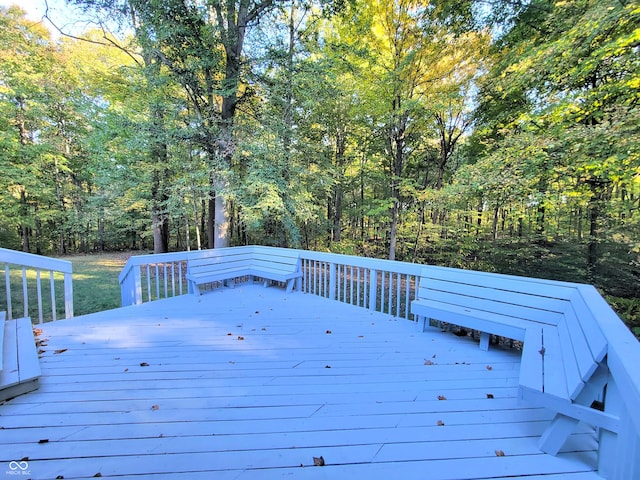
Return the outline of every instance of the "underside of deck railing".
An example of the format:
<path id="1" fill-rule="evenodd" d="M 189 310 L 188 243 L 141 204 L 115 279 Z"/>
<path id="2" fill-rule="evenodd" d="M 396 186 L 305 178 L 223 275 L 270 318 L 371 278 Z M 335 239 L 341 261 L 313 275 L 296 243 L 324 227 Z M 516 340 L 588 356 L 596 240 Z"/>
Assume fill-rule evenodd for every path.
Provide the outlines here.
<path id="1" fill-rule="evenodd" d="M 640 477 L 640 378 L 637 367 L 640 363 L 640 344 L 594 287 L 587 285 L 576 285 L 607 339 L 608 347 L 606 361 L 608 372 L 607 393 L 607 412 L 620 418 L 620 431 L 616 434 L 603 430 L 599 431 L 599 472 L 603 477 L 623 480 Z M 410 310 L 411 301 L 415 298 L 420 274 L 424 268 L 442 269 L 438 267 L 336 254 L 298 250 L 303 276 L 297 280 L 296 290 L 382 312 L 396 317 L 414 320 Z M 120 275 L 123 306 L 190 293 L 185 278 L 188 260 L 206 255 L 206 250 L 131 257 Z M 271 247 L 246 246 L 230 248 L 266 252 L 278 250 Z M 532 286 L 537 280 L 531 279 Z"/>
<path id="2" fill-rule="evenodd" d="M 4 269 L 5 293 L 0 301 L 0 310 L 6 310 L 8 319 L 20 317 L 27 317 L 38 318 L 39 323 L 48 320 L 57 320 L 63 311 L 66 319 L 74 316 L 73 305 L 72 262 L 6 249 L 0 247 L 0 264 Z"/>

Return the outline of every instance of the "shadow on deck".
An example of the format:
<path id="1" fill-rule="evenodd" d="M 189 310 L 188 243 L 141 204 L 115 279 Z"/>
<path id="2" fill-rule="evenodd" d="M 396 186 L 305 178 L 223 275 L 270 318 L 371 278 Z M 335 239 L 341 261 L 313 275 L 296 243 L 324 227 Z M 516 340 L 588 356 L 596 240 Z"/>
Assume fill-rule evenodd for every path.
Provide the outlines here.
<path id="1" fill-rule="evenodd" d="M 519 351 L 497 348 L 482 352 L 473 340 L 434 330 L 419 334 L 412 322 L 302 293 L 285 294 L 282 289 L 243 285 L 234 289 L 218 289 L 199 297 L 187 295 L 43 325 L 42 338 L 48 340 L 41 357 L 40 390 L 0 404 L 0 479 L 27 474 L 33 479 L 115 477 L 122 479 L 357 479 L 473 479 L 518 476 L 571 479 L 596 478 L 596 435 L 585 427 L 574 433 L 557 457 L 540 453 L 536 443 L 554 414 L 543 409 L 530 409 L 518 402 Z M 314 458 L 323 457 L 325 466 L 314 466 Z"/>

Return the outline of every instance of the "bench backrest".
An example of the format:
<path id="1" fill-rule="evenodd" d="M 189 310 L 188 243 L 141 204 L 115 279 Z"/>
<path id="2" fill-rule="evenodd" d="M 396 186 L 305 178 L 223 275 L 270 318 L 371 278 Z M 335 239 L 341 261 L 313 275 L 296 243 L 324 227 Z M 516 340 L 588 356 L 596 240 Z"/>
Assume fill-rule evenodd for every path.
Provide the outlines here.
<path id="1" fill-rule="evenodd" d="M 242 269 L 251 270 L 266 270 L 287 273 L 298 271 L 300 267 L 300 255 L 295 251 L 287 251 L 283 249 L 272 249 L 265 251 L 257 247 L 246 247 L 241 249 L 231 249 L 209 250 L 197 258 L 193 258 L 188 261 L 187 273 L 194 275 L 219 270 L 238 270 Z"/>
<path id="2" fill-rule="evenodd" d="M 561 321 L 565 311 L 569 308 L 569 303 L 575 288 L 561 282 L 553 283 L 513 276 L 446 268 L 435 267 L 422 269 L 417 298 L 433 300 L 453 305 L 499 314 L 543 324 L 557 325 Z"/>

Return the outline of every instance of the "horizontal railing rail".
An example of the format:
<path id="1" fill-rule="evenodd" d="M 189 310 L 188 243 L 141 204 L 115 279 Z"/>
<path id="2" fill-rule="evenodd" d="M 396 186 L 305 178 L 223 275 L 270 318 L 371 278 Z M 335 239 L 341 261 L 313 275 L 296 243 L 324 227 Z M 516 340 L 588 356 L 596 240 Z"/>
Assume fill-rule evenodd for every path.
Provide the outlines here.
<path id="1" fill-rule="evenodd" d="M 74 317 L 73 298 L 72 264 L 68 261 L 6 249 L 0 247 L 0 264 L 4 269 L 5 294 L 1 300 L 0 310 L 6 310 L 8 320 L 19 316 L 37 318 L 40 324 L 47 320 L 57 321 L 59 314 L 64 314 L 64 318 Z"/>

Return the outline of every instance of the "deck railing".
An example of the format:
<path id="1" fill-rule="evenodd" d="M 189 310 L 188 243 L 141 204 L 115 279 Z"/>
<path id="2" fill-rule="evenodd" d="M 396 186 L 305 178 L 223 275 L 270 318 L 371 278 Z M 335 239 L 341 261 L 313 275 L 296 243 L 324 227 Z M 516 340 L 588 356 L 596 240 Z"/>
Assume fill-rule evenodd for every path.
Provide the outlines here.
<path id="1" fill-rule="evenodd" d="M 297 289 L 304 292 L 378 311 L 402 318 L 413 319 L 410 310 L 410 303 L 414 298 L 420 270 L 423 266 L 409 263 L 336 254 L 298 250 L 302 264 L 303 277 L 298 280 Z M 206 255 L 207 250 L 146 255 L 130 257 L 119 277 L 121 287 L 122 305 L 126 306 L 189 293 L 185 278 L 187 261 Z M 272 247 L 230 247 L 234 248 L 254 248 L 278 250 Z"/>
<path id="2" fill-rule="evenodd" d="M 640 378 L 637 368 L 640 363 L 640 344 L 593 286 L 577 286 L 586 305 L 596 319 L 608 343 L 606 363 L 609 378 L 607 384 L 607 411 L 619 418 L 620 431 L 616 434 L 603 430 L 599 431 L 599 473 L 605 478 L 625 479 L 640 478 Z M 299 250 L 303 275 L 298 281 L 297 290 L 411 320 L 410 303 L 415 298 L 420 272 L 425 268 L 443 268 L 438 267 L 328 253 Z M 123 306 L 188 293 L 187 283 L 184 278 L 187 260 L 207 254 L 205 250 L 177 253 L 131 257 L 120 276 Z M 267 249 L 271 247 L 236 247 Z"/>
<path id="3" fill-rule="evenodd" d="M 73 307 L 72 262 L 6 249 L 0 247 L 0 264 L 4 269 L 5 294 L 0 301 L 0 311 L 6 311 L 8 319 L 19 317 L 28 317 L 37 318 L 40 324 L 47 320 L 57 320 L 59 315 L 63 312 L 66 319 L 74 316 Z"/>

